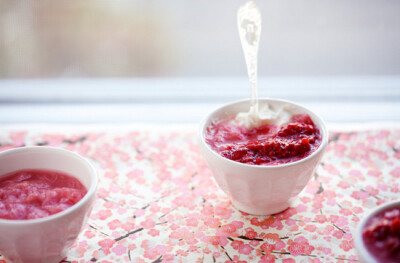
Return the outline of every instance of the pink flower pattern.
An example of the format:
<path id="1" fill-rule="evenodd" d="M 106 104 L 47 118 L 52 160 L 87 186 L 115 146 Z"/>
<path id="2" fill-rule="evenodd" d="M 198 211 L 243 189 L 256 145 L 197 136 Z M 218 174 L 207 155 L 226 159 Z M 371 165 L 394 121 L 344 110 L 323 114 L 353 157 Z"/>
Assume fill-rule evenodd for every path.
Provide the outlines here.
<path id="1" fill-rule="evenodd" d="M 47 145 L 61 147 L 81 154 L 93 163 L 99 174 L 98 197 L 87 225 L 69 251 L 65 262 L 305 262 L 353 262 L 357 260 L 354 247 L 353 234 L 360 219 L 372 208 L 382 203 L 398 198 L 400 170 L 400 130 L 363 130 L 340 132 L 332 132 L 325 156 L 315 175 L 289 209 L 273 216 L 252 216 L 234 209 L 228 197 L 214 184 L 211 174 L 199 152 L 195 127 L 188 128 L 155 126 L 134 128 L 110 129 L 105 132 L 95 128 L 88 131 L 71 126 L 61 131 L 48 126 L 44 129 L 18 130 L 11 127 L 0 130 L 0 151 L 27 145 Z M 5 262 L 1 255 L 0 262 Z"/>

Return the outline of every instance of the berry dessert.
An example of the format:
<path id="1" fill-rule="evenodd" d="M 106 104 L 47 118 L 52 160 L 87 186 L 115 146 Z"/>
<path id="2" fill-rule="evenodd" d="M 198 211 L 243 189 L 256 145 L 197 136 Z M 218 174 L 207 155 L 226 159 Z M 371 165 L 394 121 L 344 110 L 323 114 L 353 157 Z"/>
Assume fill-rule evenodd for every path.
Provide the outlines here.
<path id="1" fill-rule="evenodd" d="M 67 174 L 55 171 L 43 170 L 20 170 L 0 177 L 0 218 L 5 219 L 19 220 L 30 219 L 35 219 L 45 217 L 62 211 L 70 207 L 83 198 L 87 191 L 84 185 L 77 179 Z"/>
<path id="2" fill-rule="evenodd" d="M 250 127 L 240 124 L 234 119 L 226 120 L 212 123 L 206 130 L 205 137 L 207 143 L 211 148 L 222 156 L 231 160 L 247 164 L 256 165 L 278 165 L 297 161 L 308 156 L 318 148 L 321 143 L 321 133 L 308 114 L 298 114 L 291 117 L 288 122 L 280 125 L 272 124 L 266 124 L 255 127 Z"/>
<path id="3" fill-rule="evenodd" d="M 385 262 L 389 263 L 400 262 L 400 208 L 392 208 L 379 214 L 374 217 L 367 223 L 365 228 L 362 233 L 362 237 L 366 247 L 375 258 L 379 262 Z"/>

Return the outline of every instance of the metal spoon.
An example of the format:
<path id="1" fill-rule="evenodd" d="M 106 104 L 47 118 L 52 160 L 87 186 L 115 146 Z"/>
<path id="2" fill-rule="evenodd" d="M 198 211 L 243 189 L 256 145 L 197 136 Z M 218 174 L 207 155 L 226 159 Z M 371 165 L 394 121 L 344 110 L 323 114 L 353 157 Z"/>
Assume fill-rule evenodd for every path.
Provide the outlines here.
<path id="1" fill-rule="evenodd" d="M 251 92 L 251 105 L 249 115 L 253 114 L 254 119 L 258 119 L 258 101 L 257 88 L 258 50 L 261 31 L 261 15 L 258 8 L 252 0 L 239 8 L 237 15 L 237 19 L 240 39 L 244 53 L 248 74 Z"/>

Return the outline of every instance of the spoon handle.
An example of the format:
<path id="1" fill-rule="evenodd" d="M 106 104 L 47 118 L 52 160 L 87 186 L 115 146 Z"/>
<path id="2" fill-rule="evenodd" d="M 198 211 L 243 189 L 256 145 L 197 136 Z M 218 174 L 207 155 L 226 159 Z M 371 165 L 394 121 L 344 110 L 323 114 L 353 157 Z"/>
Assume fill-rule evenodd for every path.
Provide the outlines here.
<path id="1" fill-rule="evenodd" d="M 248 74 L 250 84 L 251 94 L 251 106 L 256 113 L 258 113 L 257 86 L 257 59 L 259 43 L 260 36 L 261 30 L 261 15 L 257 7 L 252 0 L 239 8 L 237 15 L 237 19 L 240 39 L 244 53 Z"/>

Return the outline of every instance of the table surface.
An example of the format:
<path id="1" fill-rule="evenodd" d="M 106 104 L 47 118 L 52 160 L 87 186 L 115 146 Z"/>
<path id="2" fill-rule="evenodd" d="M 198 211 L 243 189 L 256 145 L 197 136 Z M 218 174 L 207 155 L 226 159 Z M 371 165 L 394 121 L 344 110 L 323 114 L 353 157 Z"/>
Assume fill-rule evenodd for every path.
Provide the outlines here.
<path id="1" fill-rule="evenodd" d="M 253 262 L 357 262 L 353 240 L 355 229 L 361 218 L 372 208 L 380 204 L 399 197 L 400 157 L 400 129 L 398 125 L 381 127 L 375 124 L 345 129 L 331 129 L 329 144 L 322 162 L 314 176 L 288 210 L 272 216 L 254 216 L 243 213 L 234 208 L 228 198 L 214 183 L 212 175 L 199 153 L 195 125 L 141 125 L 104 126 L 14 125 L 5 125 L 0 131 L 0 150 L 31 145 L 46 145 L 60 147 L 77 152 L 90 160 L 97 169 L 100 179 L 96 203 L 87 224 L 65 258 L 64 262 Z"/>

